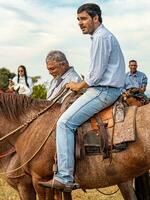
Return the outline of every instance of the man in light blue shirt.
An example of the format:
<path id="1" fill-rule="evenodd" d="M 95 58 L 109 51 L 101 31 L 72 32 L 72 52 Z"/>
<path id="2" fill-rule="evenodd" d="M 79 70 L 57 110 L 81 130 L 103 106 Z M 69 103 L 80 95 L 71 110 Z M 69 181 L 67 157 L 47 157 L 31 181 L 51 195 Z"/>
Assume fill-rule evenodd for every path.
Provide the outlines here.
<path id="1" fill-rule="evenodd" d="M 56 50 L 54 51 L 50 51 L 46 58 L 46 63 L 49 74 L 53 76 L 53 78 L 48 85 L 47 90 L 47 100 L 51 100 L 56 97 L 56 96 L 65 84 L 69 83 L 70 81 L 81 82 L 81 78 L 80 77 L 74 69 L 74 68 L 69 66 L 69 63 L 65 55 L 60 51 Z M 60 104 L 66 97 L 66 96 L 70 94 L 70 91 L 68 91 L 68 92 L 60 101 L 59 99 Z"/>
<path id="2" fill-rule="evenodd" d="M 124 87 L 126 91 L 126 94 L 130 93 L 130 91 L 135 91 L 135 96 L 144 95 L 145 90 L 146 92 L 147 81 L 147 77 L 143 72 L 137 71 L 137 66 L 138 68 L 137 61 L 135 60 L 130 60 L 129 63 L 130 72 L 129 72 L 126 74 L 125 87 Z"/>
<path id="3" fill-rule="evenodd" d="M 113 104 L 121 94 L 121 89 L 124 85 L 125 77 L 125 67 L 124 58 L 119 44 L 117 40 L 112 33 L 107 30 L 102 24 L 101 11 L 99 6 L 91 3 L 87 3 L 79 7 L 77 11 L 77 18 L 81 29 L 84 34 L 90 34 L 92 39 L 91 54 L 90 52 L 91 61 L 89 69 L 87 74 L 82 82 L 79 83 L 71 82 L 65 87 L 72 89 L 70 90 L 78 91 L 86 87 L 86 92 L 80 97 L 62 114 L 57 123 L 56 132 L 56 137 L 58 172 L 54 176 L 53 180 L 46 182 L 41 182 L 40 185 L 47 187 L 64 190 L 73 187 L 74 177 L 74 157 L 75 141 L 74 141 L 76 129 L 96 113 L 105 108 Z"/>

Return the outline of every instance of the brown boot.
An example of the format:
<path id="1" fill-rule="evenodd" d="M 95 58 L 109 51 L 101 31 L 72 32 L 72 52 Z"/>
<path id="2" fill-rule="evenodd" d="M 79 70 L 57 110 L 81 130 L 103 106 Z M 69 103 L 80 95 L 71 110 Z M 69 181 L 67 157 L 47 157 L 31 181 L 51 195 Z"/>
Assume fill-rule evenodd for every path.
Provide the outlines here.
<path id="1" fill-rule="evenodd" d="M 51 180 L 46 182 L 39 182 L 38 184 L 45 187 L 52 188 L 59 190 L 68 191 L 68 192 L 71 191 L 73 186 L 69 184 L 64 184 L 54 179 Z"/>

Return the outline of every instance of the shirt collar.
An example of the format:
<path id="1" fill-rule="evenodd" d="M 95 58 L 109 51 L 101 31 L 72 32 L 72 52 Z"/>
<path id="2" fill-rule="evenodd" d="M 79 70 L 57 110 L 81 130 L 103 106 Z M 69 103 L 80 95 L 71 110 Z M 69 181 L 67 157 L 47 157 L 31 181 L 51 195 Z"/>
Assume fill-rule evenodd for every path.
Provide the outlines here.
<path id="1" fill-rule="evenodd" d="M 70 67 L 69 68 L 61 77 L 61 79 L 65 79 L 66 77 L 66 75 L 67 77 L 69 73 L 70 74 L 74 69 L 72 66 Z"/>
<path id="2" fill-rule="evenodd" d="M 25 79 L 25 76 L 20 76 L 19 79 Z"/>
<path id="3" fill-rule="evenodd" d="M 101 32 L 103 27 L 104 27 L 103 24 L 100 24 L 91 36 L 91 40 L 92 40 L 94 36 L 97 32 Z"/>
<path id="4" fill-rule="evenodd" d="M 129 76 L 138 76 L 138 71 L 135 72 L 137 73 L 132 74 L 134 73 L 129 72 Z"/>

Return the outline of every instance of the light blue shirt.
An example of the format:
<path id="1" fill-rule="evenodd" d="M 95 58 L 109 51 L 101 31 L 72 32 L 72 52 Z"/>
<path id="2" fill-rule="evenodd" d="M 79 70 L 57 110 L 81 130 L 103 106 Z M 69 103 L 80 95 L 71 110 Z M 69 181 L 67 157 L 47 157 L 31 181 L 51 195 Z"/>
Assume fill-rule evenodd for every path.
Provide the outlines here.
<path id="1" fill-rule="evenodd" d="M 106 29 L 103 25 L 100 25 L 95 31 L 91 37 L 92 42 L 90 54 L 91 61 L 88 73 L 85 77 L 85 83 L 86 81 L 89 86 L 109 86 L 116 87 L 120 88 L 124 86 L 125 80 L 125 64 L 123 55 L 119 44 L 117 40 L 113 35 L 113 34 Z"/>
<path id="2" fill-rule="evenodd" d="M 139 88 L 143 87 L 147 85 L 147 77 L 143 72 L 137 71 L 137 72 L 133 74 L 134 73 L 129 72 L 126 74 L 125 87 L 125 89 L 135 88 Z"/>
<path id="3" fill-rule="evenodd" d="M 80 77 L 74 69 L 73 67 L 70 67 L 67 72 L 60 77 L 53 79 L 51 81 L 48 88 L 47 97 L 48 100 L 52 100 L 58 93 L 62 88 L 64 85 L 72 81 L 76 82 L 80 82 L 82 81 Z M 62 102 L 64 98 L 69 94 L 70 94 L 71 91 L 67 93 L 67 95 L 65 95 L 61 101 Z"/>

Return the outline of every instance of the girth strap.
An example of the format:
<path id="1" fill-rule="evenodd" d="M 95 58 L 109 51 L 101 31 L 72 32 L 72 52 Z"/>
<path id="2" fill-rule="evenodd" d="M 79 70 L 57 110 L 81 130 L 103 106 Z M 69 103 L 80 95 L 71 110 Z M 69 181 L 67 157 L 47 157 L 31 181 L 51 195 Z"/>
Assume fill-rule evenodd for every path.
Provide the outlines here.
<path id="1" fill-rule="evenodd" d="M 108 158 L 110 155 L 109 150 L 108 139 L 108 135 L 105 125 L 102 120 L 99 114 L 96 114 L 95 116 L 97 123 L 98 129 L 99 127 L 100 135 L 101 150 L 101 152 L 104 158 Z M 102 145 L 102 140 L 103 142 L 103 148 Z"/>

